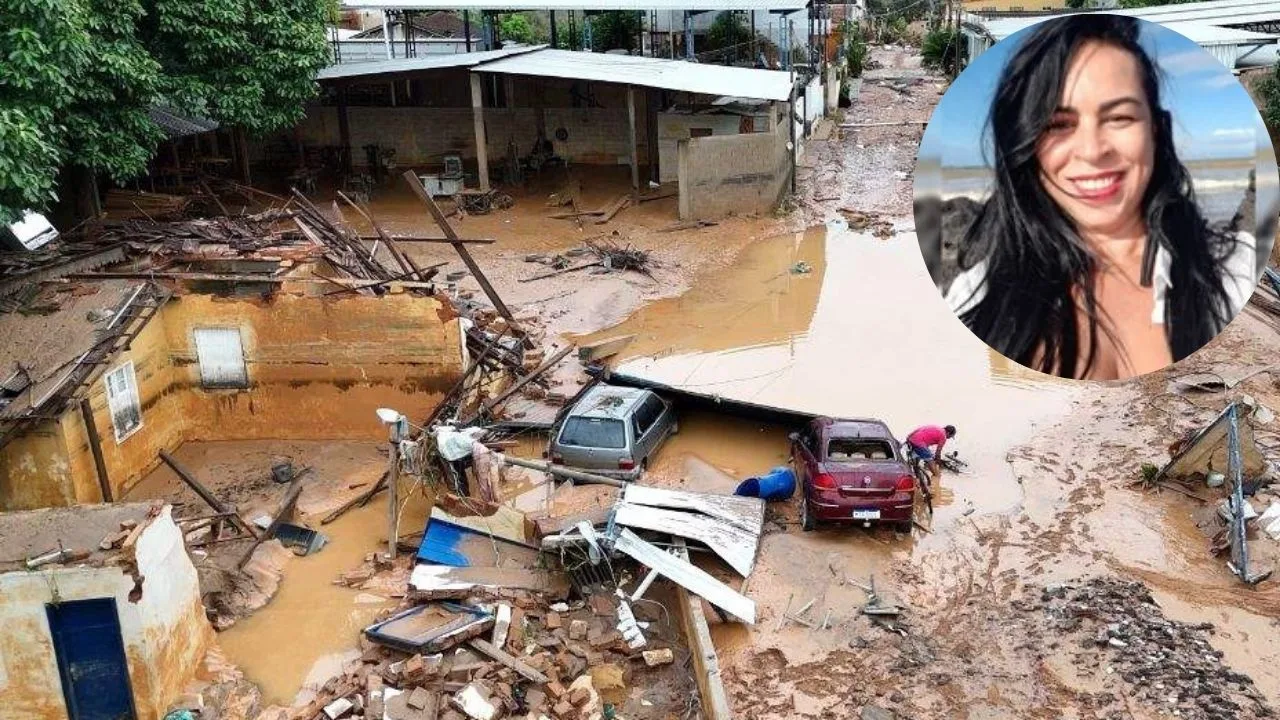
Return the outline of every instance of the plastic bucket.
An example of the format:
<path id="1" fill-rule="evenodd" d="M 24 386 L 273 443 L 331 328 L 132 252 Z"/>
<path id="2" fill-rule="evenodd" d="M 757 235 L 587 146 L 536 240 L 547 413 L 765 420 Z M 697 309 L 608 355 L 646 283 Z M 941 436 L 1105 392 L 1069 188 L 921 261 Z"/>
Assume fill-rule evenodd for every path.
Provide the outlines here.
<path id="1" fill-rule="evenodd" d="M 795 493 L 796 481 L 795 475 L 791 468 L 784 466 L 774 468 L 762 476 L 749 478 L 738 485 L 734 494 L 740 496 L 757 497 L 766 500 L 781 500 L 790 498 Z"/>

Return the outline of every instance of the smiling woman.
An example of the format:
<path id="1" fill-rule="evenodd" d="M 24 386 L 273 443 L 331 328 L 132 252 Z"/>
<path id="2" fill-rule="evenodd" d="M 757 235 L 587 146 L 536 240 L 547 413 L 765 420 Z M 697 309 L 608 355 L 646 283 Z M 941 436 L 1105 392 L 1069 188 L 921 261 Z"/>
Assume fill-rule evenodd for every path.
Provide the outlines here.
<path id="1" fill-rule="evenodd" d="M 991 194 L 975 209 L 958 243 L 959 274 L 946 293 L 948 303 L 970 330 L 1006 357 L 1045 373 L 1080 379 L 1122 379 L 1157 370 L 1194 352 L 1218 334 L 1242 308 L 1257 281 L 1256 239 L 1238 229 L 1211 225 L 1197 201 L 1192 175 L 1180 157 L 1175 142 L 1175 119 L 1162 101 L 1160 71 L 1140 41 L 1141 20 L 1090 12 L 1046 21 L 1025 32 L 1002 70 L 990 104 L 988 127 L 992 151 Z"/>

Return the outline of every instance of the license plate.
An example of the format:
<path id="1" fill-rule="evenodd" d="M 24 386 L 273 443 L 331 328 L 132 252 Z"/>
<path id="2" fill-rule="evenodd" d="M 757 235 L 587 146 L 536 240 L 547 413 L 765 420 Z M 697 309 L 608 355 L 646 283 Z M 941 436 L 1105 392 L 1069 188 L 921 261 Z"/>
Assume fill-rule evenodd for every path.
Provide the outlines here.
<path id="1" fill-rule="evenodd" d="M 852 519 L 857 520 L 878 520 L 881 516 L 881 512 L 878 510 L 854 510 L 852 514 Z"/>

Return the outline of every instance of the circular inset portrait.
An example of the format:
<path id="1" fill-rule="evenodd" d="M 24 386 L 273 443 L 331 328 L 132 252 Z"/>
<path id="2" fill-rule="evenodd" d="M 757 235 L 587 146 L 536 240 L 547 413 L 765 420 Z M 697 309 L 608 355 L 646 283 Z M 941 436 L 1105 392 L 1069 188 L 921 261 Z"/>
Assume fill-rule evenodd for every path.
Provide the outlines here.
<path id="1" fill-rule="evenodd" d="M 1258 109 L 1228 67 L 1190 39 L 1164 26 L 1113 14 L 1087 13 L 1017 20 L 1028 25 L 977 55 L 942 97 L 923 135 L 915 180 L 916 226 L 926 264 L 946 303 L 975 335 L 1006 357 L 1031 369 L 1069 379 L 1122 380 L 1158 370 L 1195 352 L 1222 331 L 1248 301 L 1271 250 L 1280 203 L 1274 151 Z"/>

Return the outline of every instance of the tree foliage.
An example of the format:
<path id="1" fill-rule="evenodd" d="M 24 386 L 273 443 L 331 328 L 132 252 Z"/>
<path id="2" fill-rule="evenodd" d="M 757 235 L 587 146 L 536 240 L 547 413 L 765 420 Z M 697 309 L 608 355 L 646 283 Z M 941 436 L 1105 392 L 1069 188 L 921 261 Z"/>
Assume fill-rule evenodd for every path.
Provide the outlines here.
<path id="1" fill-rule="evenodd" d="M 8 222 L 24 209 L 46 209 L 55 198 L 55 180 L 61 167 L 78 166 L 122 182 L 143 172 L 163 134 L 147 112 L 154 104 L 167 104 L 185 112 L 260 133 L 286 127 L 301 119 L 304 102 L 316 93 L 315 74 L 330 61 L 323 28 L 333 9 L 329 0 L 13 0 L 0 5 L 0 103 L 0 222 Z"/>
<path id="2" fill-rule="evenodd" d="M 629 11 L 608 11 L 590 17 L 592 40 L 592 49 L 599 51 L 618 49 L 624 49 L 630 52 L 637 48 L 637 41 L 641 26 L 642 13 Z"/>
<path id="3" fill-rule="evenodd" d="M 729 48 L 742 44 L 747 43 L 751 40 L 751 31 L 747 24 L 739 13 L 732 11 L 722 11 L 716 17 L 708 29 L 702 50 L 713 51 Z"/>
<path id="4" fill-rule="evenodd" d="M 532 21 L 528 14 L 522 13 L 511 13 L 503 16 L 499 22 L 499 34 L 503 41 L 508 41 L 527 44 L 532 44 L 545 42 L 547 38 Z"/>
<path id="5" fill-rule="evenodd" d="M 967 46 L 959 29 L 938 26 L 928 31 L 923 38 L 921 53 L 923 66 L 941 70 L 954 77 L 959 71 L 967 55 Z"/>

